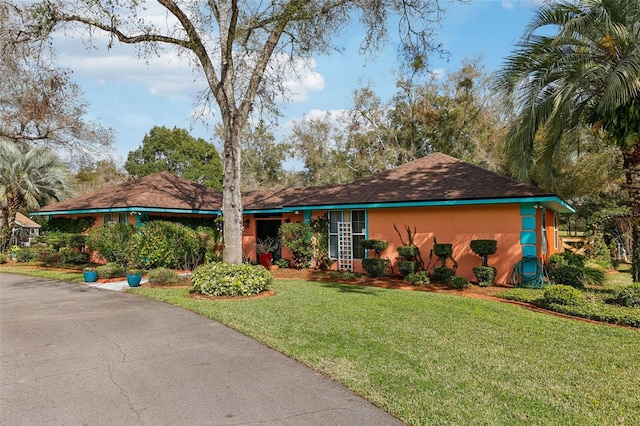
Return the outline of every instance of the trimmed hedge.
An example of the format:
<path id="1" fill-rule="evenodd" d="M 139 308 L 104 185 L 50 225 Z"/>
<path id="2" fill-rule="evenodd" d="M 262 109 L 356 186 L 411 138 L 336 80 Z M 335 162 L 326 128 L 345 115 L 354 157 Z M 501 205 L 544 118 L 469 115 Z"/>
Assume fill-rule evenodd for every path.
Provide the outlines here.
<path id="1" fill-rule="evenodd" d="M 134 264 L 146 269 L 159 268 L 192 269 L 204 258 L 204 243 L 197 232 L 179 223 L 164 221 L 152 221 L 140 227 L 132 239 L 132 245 Z"/>
<path id="2" fill-rule="evenodd" d="M 617 293 L 615 298 L 612 302 L 618 305 L 628 307 L 640 307 L 640 283 L 634 283 L 624 288 Z"/>
<path id="3" fill-rule="evenodd" d="M 254 265 L 244 264 L 234 265 L 224 262 L 201 265 L 193 271 L 191 278 L 194 292 L 212 296 L 249 296 L 257 294 L 270 289 L 273 283 L 273 277 L 270 272 L 260 265 Z"/>
<path id="4" fill-rule="evenodd" d="M 451 277 L 455 276 L 455 271 L 451 268 L 444 266 L 440 266 L 442 267 L 434 267 L 433 270 L 433 277 L 435 280 L 443 283 L 447 283 Z"/>
<path id="5" fill-rule="evenodd" d="M 585 302 L 585 298 L 581 292 L 578 289 L 568 285 L 552 285 L 544 291 L 544 302 L 546 306 L 555 304 L 564 305 L 579 305 Z"/>
<path id="6" fill-rule="evenodd" d="M 584 288 L 584 273 L 583 269 L 575 266 L 566 265 L 568 266 L 560 266 L 555 268 L 550 271 L 549 276 L 552 282 L 556 284 L 566 285 L 577 288 Z"/>
<path id="7" fill-rule="evenodd" d="M 158 285 L 179 285 L 183 283 L 184 279 L 175 272 L 169 269 L 165 268 L 160 268 L 149 271 L 147 275 L 149 284 Z"/>
<path id="8" fill-rule="evenodd" d="M 126 268 L 117 264 L 113 262 L 111 262 L 104 265 L 98 266 L 96 269 L 98 273 L 98 277 L 101 279 L 118 278 L 126 276 Z"/>
<path id="9" fill-rule="evenodd" d="M 379 277 L 385 276 L 387 274 L 388 264 L 388 260 L 379 258 L 367 258 L 362 260 L 362 265 L 363 269 L 367 272 L 369 276 L 374 278 Z"/>

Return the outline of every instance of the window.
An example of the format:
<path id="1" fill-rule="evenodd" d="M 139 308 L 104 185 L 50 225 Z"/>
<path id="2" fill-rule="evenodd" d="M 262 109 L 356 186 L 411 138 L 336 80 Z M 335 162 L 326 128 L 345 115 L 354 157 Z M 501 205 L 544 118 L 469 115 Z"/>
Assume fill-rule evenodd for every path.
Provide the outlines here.
<path id="1" fill-rule="evenodd" d="M 103 224 L 107 224 L 113 222 L 113 217 L 111 213 L 107 213 L 109 214 L 103 214 Z"/>
<path id="2" fill-rule="evenodd" d="M 553 212 L 553 221 L 554 245 L 554 249 L 557 250 L 558 248 L 558 216 L 557 212 Z"/>
<path id="3" fill-rule="evenodd" d="M 351 219 L 352 237 L 352 250 L 354 259 L 363 259 L 365 256 L 365 251 L 360 242 L 365 239 L 366 231 L 366 227 L 365 210 L 352 210 L 350 215 Z"/>
<path id="4" fill-rule="evenodd" d="M 123 213 L 118 213 L 117 218 L 117 222 L 120 223 L 127 223 L 129 222 L 128 218 L 128 214 L 125 212 Z"/>
<path id="5" fill-rule="evenodd" d="M 328 218 L 329 216 L 329 257 L 332 259 L 337 259 L 338 255 L 338 222 L 342 222 L 342 211 L 329 211 Z"/>

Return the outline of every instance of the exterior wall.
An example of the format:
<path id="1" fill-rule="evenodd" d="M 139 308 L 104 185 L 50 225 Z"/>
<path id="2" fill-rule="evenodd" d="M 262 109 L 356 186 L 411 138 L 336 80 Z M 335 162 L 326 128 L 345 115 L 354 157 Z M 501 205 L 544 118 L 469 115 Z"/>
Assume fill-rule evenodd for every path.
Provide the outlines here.
<path id="1" fill-rule="evenodd" d="M 243 257 L 253 262 L 257 262 L 257 252 L 256 248 L 257 230 L 258 223 L 262 220 L 271 220 L 271 221 L 279 219 L 283 223 L 291 222 L 293 223 L 306 221 L 304 214 L 301 212 L 285 212 L 280 216 L 266 217 L 262 217 L 251 214 L 245 214 L 243 217 L 243 222 L 242 245 Z M 291 259 L 291 254 L 286 247 L 282 247 L 281 257 L 287 259 Z"/>
<path id="2" fill-rule="evenodd" d="M 425 264 L 429 264 L 429 254 L 433 247 L 435 237 L 439 243 L 453 243 L 453 257 L 458 263 L 457 274 L 470 279 L 474 279 L 472 268 L 481 264 L 481 259 L 470 250 L 470 241 L 477 239 L 497 239 L 497 252 L 489 257 L 489 265 L 497 268 L 496 283 L 508 283 L 514 266 L 522 257 L 522 248 L 520 241 L 522 222 L 518 204 L 508 205 L 486 205 L 398 208 L 368 210 L 368 239 L 383 239 L 388 241 L 388 247 L 380 256 L 390 258 L 394 265 L 397 258 L 397 247 L 402 245 L 400 237 L 394 228 L 394 223 L 406 243 L 407 239 L 405 225 L 416 231 L 414 242 L 419 248 Z M 355 262 L 355 266 L 361 271 L 361 262 Z M 434 257 L 431 261 L 432 266 L 438 259 Z"/>

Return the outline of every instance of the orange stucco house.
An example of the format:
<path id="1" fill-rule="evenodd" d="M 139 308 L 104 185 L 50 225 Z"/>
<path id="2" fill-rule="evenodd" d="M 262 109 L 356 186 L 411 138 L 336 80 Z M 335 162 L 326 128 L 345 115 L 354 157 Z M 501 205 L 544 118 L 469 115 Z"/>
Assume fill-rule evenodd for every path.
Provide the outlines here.
<path id="1" fill-rule="evenodd" d="M 401 241 L 395 227 L 405 236 L 405 227 L 415 230 L 414 243 L 419 247 L 423 258 L 427 261 L 436 237 L 439 243 L 453 243 L 453 258 L 458 262 L 457 274 L 473 280 L 472 267 L 480 265 L 480 259 L 470 250 L 470 241 L 477 239 L 495 239 L 498 243 L 497 253 L 489 257 L 489 265 L 497 268 L 496 283 L 508 283 L 515 265 L 525 256 L 536 256 L 544 262 L 548 256 L 562 249 L 558 233 L 558 214 L 573 212 L 572 208 L 554 194 L 442 154 L 436 153 L 392 169 L 344 185 L 252 191 L 243 195 L 243 247 L 245 257 L 256 260 L 256 239 L 277 235 L 281 223 L 305 221 L 324 215 L 329 219 L 329 255 L 335 261 L 334 268 L 363 272 L 361 260 L 369 254 L 359 245 L 362 239 L 383 239 L 390 243 L 381 256 L 395 262 Z M 97 215 L 97 225 L 110 221 L 127 221 L 138 224 L 147 216 L 185 216 L 214 218 L 221 214 L 221 196 L 219 192 L 190 181 L 162 172 L 89 195 L 46 206 L 34 215 L 67 216 Z M 288 253 L 284 250 L 276 254 L 287 259 Z"/>

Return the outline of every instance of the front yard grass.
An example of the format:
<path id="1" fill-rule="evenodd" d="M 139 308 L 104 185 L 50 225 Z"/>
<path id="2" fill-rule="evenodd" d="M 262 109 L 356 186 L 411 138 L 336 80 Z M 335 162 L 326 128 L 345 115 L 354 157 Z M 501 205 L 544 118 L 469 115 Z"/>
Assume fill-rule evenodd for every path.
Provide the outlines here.
<path id="1" fill-rule="evenodd" d="M 14 274 L 19 275 L 26 275 L 55 280 L 60 280 L 70 282 L 84 282 L 84 278 L 82 270 L 75 271 L 67 270 L 62 270 L 46 269 L 36 266 L 24 266 L 0 266 L 0 273 Z"/>
<path id="2" fill-rule="evenodd" d="M 343 384 L 410 425 L 474 424 L 495 425 L 517 424 L 556 425 L 640 425 L 640 331 L 588 323 L 541 314 L 504 303 L 428 292 L 411 292 L 370 287 L 289 280 L 276 280 L 274 297 L 237 300 L 197 300 L 190 298 L 188 289 L 138 288 L 131 292 L 183 307 L 225 324 L 278 350 Z"/>

